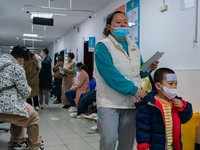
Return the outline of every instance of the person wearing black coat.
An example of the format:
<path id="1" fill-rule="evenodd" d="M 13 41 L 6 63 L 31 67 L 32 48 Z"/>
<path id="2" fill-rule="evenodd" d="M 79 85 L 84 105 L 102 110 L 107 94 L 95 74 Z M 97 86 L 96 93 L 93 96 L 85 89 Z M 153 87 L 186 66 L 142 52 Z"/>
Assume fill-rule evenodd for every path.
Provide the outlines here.
<path id="1" fill-rule="evenodd" d="M 40 108 L 44 109 L 48 109 L 49 99 L 49 89 L 51 88 L 52 82 L 51 64 L 51 59 L 48 55 L 49 52 L 47 48 L 42 50 L 41 49 L 41 54 L 40 54 L 42 57 L 43 58 L 41 72 L 40 70 L 39 77 L 39 85 L 40 91 L 39 89 L 40 104 Z M 43 99 L 45 95 L 45 103 L 43 106 Z"/>

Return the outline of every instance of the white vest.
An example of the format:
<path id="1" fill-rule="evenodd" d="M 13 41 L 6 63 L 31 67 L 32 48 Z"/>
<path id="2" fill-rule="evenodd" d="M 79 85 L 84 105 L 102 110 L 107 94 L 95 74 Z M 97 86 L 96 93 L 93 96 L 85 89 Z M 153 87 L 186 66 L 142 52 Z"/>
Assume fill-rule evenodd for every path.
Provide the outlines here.
<path id="1" fill-rule="evenodd" d="M 127 37 L 126 39 L 128 46 L 128 50 L 129 56 L 127 53 L 123 48 L 121 44 L 120 44 L 114 39 L 112 35 L 109 35 L 109 38 L 104 39 L 99 42 L 101 42 L 105 45 L 111 55 L 112 60 L 114 65 L 119 71 L 127 80 L 131 80 L 138 88 L 141 88 L 140 65 L 140 53 L 137 45 Z M 131 108 L 135 108 L 134 104 L 137 100 L 136 98 L 131 95 L 124 95 L 116 91 L 108 86 L 100 75 L 95 65 L 95 72 L 97 84 L 97 92 L 96 96 L 97 100 L 97 107 L 117 108 L 124 109 Z"/>

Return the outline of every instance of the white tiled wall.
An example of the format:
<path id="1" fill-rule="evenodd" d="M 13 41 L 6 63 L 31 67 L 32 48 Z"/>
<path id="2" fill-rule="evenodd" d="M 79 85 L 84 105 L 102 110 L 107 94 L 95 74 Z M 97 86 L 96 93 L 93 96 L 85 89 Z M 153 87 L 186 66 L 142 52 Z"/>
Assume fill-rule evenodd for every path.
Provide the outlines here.
<path id="1" fill-rule="evenodd" d="M 177 70 L 173 70 L 176 72 L 178 80 L 178 91 L 177 95 L 181 97 L 185 100 L 190 102 L 191 104 L 192 102 L 193 110 L 193 111 L 200 112 L 200 69 L 175 69 Z M 200 143 L 200 126 L 197 127 L 196 138 L 196 142 L 199 143 Z"/>

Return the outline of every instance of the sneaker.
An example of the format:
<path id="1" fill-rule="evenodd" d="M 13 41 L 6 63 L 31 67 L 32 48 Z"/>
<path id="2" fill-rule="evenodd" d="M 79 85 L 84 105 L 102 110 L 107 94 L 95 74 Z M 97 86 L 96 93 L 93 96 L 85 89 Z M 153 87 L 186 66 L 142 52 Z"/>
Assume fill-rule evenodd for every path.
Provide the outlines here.
<path id="1" fill-rule="evenodd" d="M 67 109 L 71 107 L 71 105 L 65 105 L 61 108 Z"/>
<path id="2" fill-rule="evenodd" d="M 86 115 L 82 114 L 78 115 L 80 116 L 76 116 L 77 119 L 85 119 Z"/>
<path id="3" fill-rule="evenodd" d="M 57 97 L 55 96 L 53 96 L 52 99 L 54 101 L 56 101 Z"/>
<path id="4" fill-rule="evenodd" d="M 94 113 L 90 114 L 92 115 L 86 116 L 85 117 L 86 119 L 95 120 L 97 120 L 97 115 Z"/>
<path id="5" fill-rule="evenodd" d="M 42 107 L 44 107 L 41 103 L 39 107 L 42 109 L 44 108 Z"/>
<path id="6" fill-rule="evenodd" d="M 44 150 L 44 146 L 42 146 L 44 145 L 40 146 L 37 150 Z"/>
<path id="7" fill-rule="evenodd" d="M 77 117 L 77 113 L 71 113 L 70 116 L 72 118 L 76 118 Z"/>
<path id="8" fill-rule="evenodd" d="M 61 100 L 57 100 L 52 103 L 54 104 L 60 104 L 61 102 Z"/>
<path id="9" fill-rule="evenodd" d="M 24 142 L 14 142 L 14 144 L 13 149 L 16 150 L 24 150 L 29 149 L 29 148 L 26 141 L 22 141 Z"/>
<path id="10" fill-rule="evenodd" d="M 77 108 L 76 107 L 72 107 L 67 111 L 70 112 L 77 112 Z"/>
<path id="11" fill-rule="evenodd" d="M 46 104 L 45 104 L 42 109 L 49 109 L 49 106 Z"/>
<path id="12" fill-rule="evenodd" d="M 92 132 L 93 131 L 98 131 L 98 128 L 96 124 L 95 126 L 94 126 L 90 128 Z"/>
<path id="13" fill-rule="evenodd" d="M 39 106 L 36 106 L 35 109 L 37 111 L 39 111 Z"/>

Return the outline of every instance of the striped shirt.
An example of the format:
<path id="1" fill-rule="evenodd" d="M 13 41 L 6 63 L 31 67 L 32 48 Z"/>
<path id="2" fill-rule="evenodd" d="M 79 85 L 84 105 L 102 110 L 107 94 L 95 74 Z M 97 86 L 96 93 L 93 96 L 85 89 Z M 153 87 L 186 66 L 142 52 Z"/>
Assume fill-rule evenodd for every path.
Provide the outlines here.
<path id="1" fill-rule="evenodd" d="M 167 150 L 172 150 L 173 148 L 173 129 L 172 114 L 172 102 L 168 102 L 170 103 L 163 102 L 160 100 L 155 96 L 155 100 L 156 98 L 161 104 L 163 108 L 165 120 L 166 131 L 167 139 Z"/>

